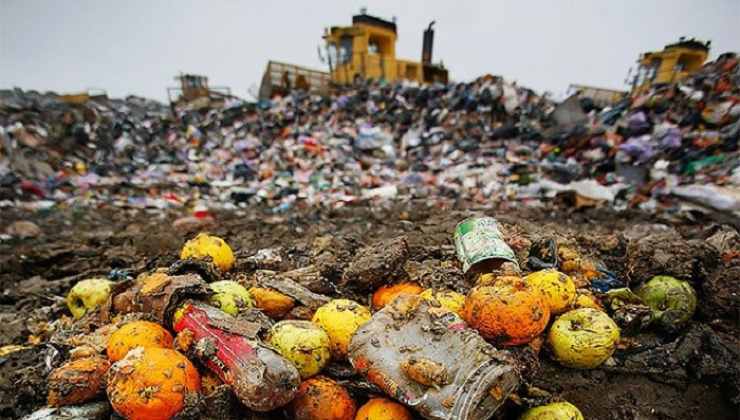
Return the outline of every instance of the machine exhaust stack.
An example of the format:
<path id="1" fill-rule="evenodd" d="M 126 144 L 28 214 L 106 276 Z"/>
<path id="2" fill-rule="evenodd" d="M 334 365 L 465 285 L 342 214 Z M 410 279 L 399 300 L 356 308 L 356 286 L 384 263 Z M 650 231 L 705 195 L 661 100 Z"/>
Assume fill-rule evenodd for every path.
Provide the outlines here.
<path id="1" fill-rule="evenodd" d="M 428 65 L 432 63 L 432 57 L 434 37 L 434 31 L 433 26 L 436 21 L 432 21 L 424 32 L 423 35 L 423 41 L 422 56 L 421 61 L 423 65 Z"/>

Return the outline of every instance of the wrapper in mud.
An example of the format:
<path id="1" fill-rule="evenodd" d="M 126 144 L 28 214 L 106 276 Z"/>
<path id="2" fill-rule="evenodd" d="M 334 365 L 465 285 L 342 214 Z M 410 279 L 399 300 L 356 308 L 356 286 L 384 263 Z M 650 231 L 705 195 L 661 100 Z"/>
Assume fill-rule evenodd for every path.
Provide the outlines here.
<path id="1" fill-rule="evenodd" d="M 111 410 L 110 404 L 106 401 L 99 401 L 90 403 L 83 405 L 59 407 L 48 407 L 40 409 L 22 418 L 21 420 L 102 420 L 109 419 Z"/>
<path id="2" fill-rule="evenodd" d="M 206 298 L 212 293 L 200 276 L 192 273 L 188 274 L 171 276 L 163 273 L 158 273 L 147 276 L 142 282 L 133 285 L 129 282 L 125 282 L 114 285 L 109 300 L 100 311 L 100 318 L 105 321 L 110 322 L 114 314 L 124 314 L 138 312 L 149 314 L 160 323 L 168 323 L 173 311 L 178 307 L 179 303 L 189 298 Z"/>
<path id="3" fill-rule="evenodd" d="M 191 334 L 194 352 L 203 363 L 231 387 L 238 399 L 247 407 L 256 411 L 269 411 L 285 405 L 292 400 L 299 384 L 300 378 L 297 369 L 288 361 L 262 343 L 256 336 L 259 326 L 251 323 L 241 321 L 215 308 L 199 303 L 187 302 L 178 315 L 173 327 L 178 333 Z"/>
<path id="4" fill-rule="evenodd" d="M 426 418 L 437 420 L 445 419 L 470 420 L 490 418 L 509 395 L 519 385 L 520 376 L 514 361 L 507 353 L 497 350 L 466 325 L 459 316 L 446 310 L 432 306 L 417 295 L 402 295 L 374 315 L 372 319 L 358 330 L 352 338 L 349 351 L 350 362 L 359 372 L 393 398 L 413 408 Z"/>
<path id="5" fill-rule="evenodd" d="M 463 272 L 467 273 L 470 268 L 484 261 L 497 260 L 508 261 L 516 265 L 518 270 L 518 262 L 515 254 L 505 241 L 498 227 L 498 223 L 494 218 L 488 217 L 482 217 L 478 218 L 469 218 L 462 221 L 455 227 L 454 238 L 457 257 L 463 265 Z"/>

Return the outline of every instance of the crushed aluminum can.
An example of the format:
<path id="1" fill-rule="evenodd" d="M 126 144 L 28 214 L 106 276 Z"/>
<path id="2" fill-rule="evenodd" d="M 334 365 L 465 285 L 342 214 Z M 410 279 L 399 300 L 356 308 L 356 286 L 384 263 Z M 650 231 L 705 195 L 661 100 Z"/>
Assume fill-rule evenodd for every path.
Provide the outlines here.
<path id="1" fill-rule="evenodd" d="M 463 272 L 467 273 L 472 267 L 485 261 L 507 261 L 515 264 L 518 270 L 518 262 L 515 254 L 504 240 L 498 226 L 496 219 L 489 217 L 470 217 L 457 224 L 454 234 L 456 253 L 463 266 Z"/>

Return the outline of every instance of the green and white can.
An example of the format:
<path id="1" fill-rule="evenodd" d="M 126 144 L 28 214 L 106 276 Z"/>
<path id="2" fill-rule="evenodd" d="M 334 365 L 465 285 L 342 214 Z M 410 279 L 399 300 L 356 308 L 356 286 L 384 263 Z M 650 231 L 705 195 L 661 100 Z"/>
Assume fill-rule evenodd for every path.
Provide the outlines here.
<path id="1" fill-rule="evenodd" d="M 474 265 L 480 262 L 488 260 L 497 259 L 508 261 L 513 263 L 518 267 L 518 262 L 514 252 L 504 241 L 496 219 L 489 217 L 472 217 L 464 220 L 455 227 L 454 238 L 457 257 L 461 261 L 465 274 Z"/>

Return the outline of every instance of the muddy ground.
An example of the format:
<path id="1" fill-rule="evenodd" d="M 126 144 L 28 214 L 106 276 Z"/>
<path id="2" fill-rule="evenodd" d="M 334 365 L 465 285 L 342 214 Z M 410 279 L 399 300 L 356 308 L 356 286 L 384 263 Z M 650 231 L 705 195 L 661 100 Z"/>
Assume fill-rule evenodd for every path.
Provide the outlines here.
<path id="1" fill-rule="evenodd" d="M 649 329 L 625 337 L 613 360 L 598 369 L 581 371 L 563 368 L 551 360 L 545 347 L 539 353 L 539 365 L 530 366 L 527 383 L 518 394 L 521 405 L 561 397 L 577 405 L 588 419 L 738 419 L 740 396 L 740 328 L 738 324 L 740 281 L 740 240 L 735 230 L 701 214 L 663 215 L 595 209 L 573 211 L 566 207 L 545 209 L 500 207 L 487 209 L 439 208 L 418 203 L 387 208 L 352 207 L 338 210 L 302 211 L 287 215 L 255 210 L 215 215 L 216 223 L 207 229 L 225 239 L 237 252 L 237 273 L 247 273 L 261 267 L 259 260 L 248 258 L 264 248 L 276 248 L 283 259 L 268 268 L 285 271 L 313 264 L 330 283 L 337 283 L 362 247 L 405 236 L 409 252 L 389 270 L 389 282 L 410 276 L 427 286 L 449 286 L 463 293 L 469 287 L 456 264 L 452 239 L 454 224 L 473 213 L 495 216 L 504 224 L 505 234 L 525 268 L 530 244 L 548 236 L 602 262 L 622 280 L 634 286 L 659 273 L 690 279 L 700 296 L 699 309 L 690 324 L 677 333 L 667 334 Z M 41 236 L 0 242 L 0 345 L 21 344 L 32 347 L 0 357 L 0 418 L 17 418 L 45 404 L 45 375 L 62 360 L 64 351 L 48 343 L 63 317 L 69 315 L 62 299 L 76 280 L 99 275 L 130 276 L 175 262 L 182 244 L 200 228 L 173 227 L 173 221 L 183 214 L 154 211 L 95 209 L 65 209 L 33 214 L 4 208 L 0 231 L 16 220 L 29 220 L 41 227 Z M 515 418 L 523 409 L 510 400 L 497 418 Z M 356 293 L 363 300 L 369 295 Z"/>

